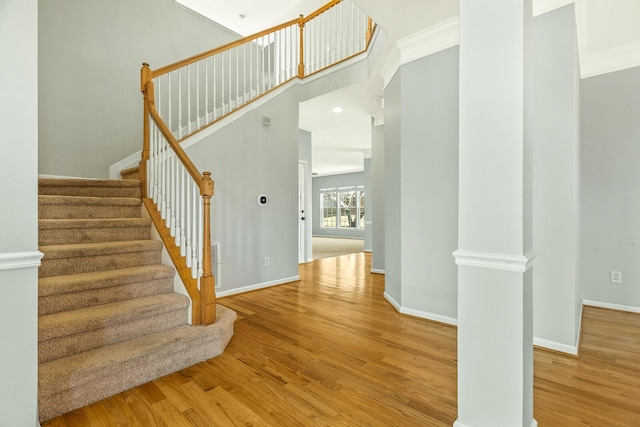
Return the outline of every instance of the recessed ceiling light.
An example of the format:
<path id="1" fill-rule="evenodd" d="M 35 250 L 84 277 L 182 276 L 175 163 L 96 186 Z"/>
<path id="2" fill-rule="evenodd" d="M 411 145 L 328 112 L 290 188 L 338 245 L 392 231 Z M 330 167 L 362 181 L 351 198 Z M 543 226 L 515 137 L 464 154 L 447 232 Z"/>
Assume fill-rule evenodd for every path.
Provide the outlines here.
<path id="1" fill-rule="evenodd" d="M 335 113 L 339 113 L 343 112 L 343 109 L 341 107 L 337 106 L 335 107 L 334 107 L 332 111 Z"/>

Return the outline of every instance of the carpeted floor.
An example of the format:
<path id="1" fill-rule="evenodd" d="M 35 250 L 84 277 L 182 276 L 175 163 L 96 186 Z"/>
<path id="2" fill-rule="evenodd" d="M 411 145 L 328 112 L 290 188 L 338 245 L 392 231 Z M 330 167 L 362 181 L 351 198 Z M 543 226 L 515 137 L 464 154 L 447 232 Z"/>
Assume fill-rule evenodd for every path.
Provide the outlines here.
<path id="1" fill-rule="evenodd" d="M 332 257 L 354 253 L 362 252 L 364 248 L 364 240 L 360 239 L 352 239 L 332 237 L 319 237 L 313 236 L 313 258 L 318 259 Z"/>

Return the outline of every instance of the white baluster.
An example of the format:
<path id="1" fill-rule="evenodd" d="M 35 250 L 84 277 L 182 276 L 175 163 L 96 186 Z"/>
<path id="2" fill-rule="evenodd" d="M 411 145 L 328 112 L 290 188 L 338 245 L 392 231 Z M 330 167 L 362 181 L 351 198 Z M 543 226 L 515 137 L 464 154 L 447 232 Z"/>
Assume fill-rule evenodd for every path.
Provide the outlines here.
<path id="1" fill-rule="evenodd" d="M 204 250 L 203 246 L 204 232 L 203 207 L 203 198 L 201 195 L 198 199 L 198 226 L 199 230 L 198 235 L 198 265 L 197 278 L 201 277 L 203 274 L 203 254 Z"/>
<path id="2" fill-rule="evenodd" d="M 176 214 L 175 210 L 177 205 L 176 200 L 177 200 L 176 195 L 177 190 L 176 183 L 176 171 L 178 159 L 175 155 L 172 155 L 170 175 L 171 200 L 170 207 L 170 213 L 171 217 L 170 222 L 170 235 L 174 238 L 176 235 Z"/>
<path id="3" fill-rule="evenodd" d="M 216 68 L 216 56 L 212 56 L 212 69 L 213 67 L 212 74 L 213 96 L 213 101 L 212 99 L 213 107 L 213 120 L 216 120 L 217 116 L 217 96 L 216 98 L 217 90 Z"/>
<path id="4" fill-rule="evenodd" d="M 186 208 L 186 213 L 185 218 L 186 224 L 185 229 L 186 246 L 185 250 L 186 262 L 187 267 L 191 267 L 191 262 L 192 242 L 191 238 L 192 222 L 192 215 L 191 184 L 191 180 L 189 177 L 185 188 Z"/>
<path id="5" fill-rule="evenodd" d="M 200 129 L 200 119 L 201 121 L 200 112 L 200 65 L 199 67 L 200 62 L 196 62 L 195 64 L 196 70 L 196 90 L 195 88 L 196 94 L 196 113 L 195 128 L 196 130 Z"/>
<path id="6" fill-rule="evenodd" d="M 191 89 L 191 69 L 192 64 L 188 64 L 186 67 L 187 79 L 187 131 L 187 135 L 191 133 L 192 119 L 191 110 L 192 112 L 191 98 L 191 94 L 192 90 Z"/>
<path id="7" fill-rule="evenodd" d="M 198 224 L 197 220 L 198 212 L 198 207 L 197 205 L 199 197 L 198 186 L 194 184 L 192 186 L 192 246 L 192 251 L 191 255 L 192 257 L 191 264 L 192 274 L 192 278 L 197 278 L 198 263 L 197 259 L 198 245 Z"/>
<path id="8" fill-rule="evenodd" d="M 209 123 L 209 88 L 208 90 L 209 84 L 208 86 L 209 80 L 209 58 L 206 58 L 204 64 L 205 64 L 205 68 L 204 72 L 205 76 L 205 110 L 204 123 L 205 125 Z"/>

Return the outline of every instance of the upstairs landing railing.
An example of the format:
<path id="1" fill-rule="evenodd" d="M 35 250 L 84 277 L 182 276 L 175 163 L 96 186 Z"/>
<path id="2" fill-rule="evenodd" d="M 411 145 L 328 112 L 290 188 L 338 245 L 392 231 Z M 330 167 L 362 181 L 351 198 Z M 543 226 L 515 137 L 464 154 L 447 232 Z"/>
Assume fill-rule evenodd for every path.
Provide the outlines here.
<path id="1" fill-rule="evenodd" d="M 210 172 L 200 173 L 180 146 L 180 142 L 295 78 L 304 78 L 366 51 L 373 33 L 373 21 L 349 0 L 334 0 L 306 17 L 303 16 L 237 41 L 155 70 L 144 64 L 141 73 L 141 88 L 144 98 L 144 123 L 142 159 L 140 165 L 140 177 L 143 183 L 143 197 L 160 232 L 192 301 L 192 324 L 209 324 L 215 322 L 215 304 L 214 279 L 211 273 L 210 200 L 213 194 L 213 183 Z"/>

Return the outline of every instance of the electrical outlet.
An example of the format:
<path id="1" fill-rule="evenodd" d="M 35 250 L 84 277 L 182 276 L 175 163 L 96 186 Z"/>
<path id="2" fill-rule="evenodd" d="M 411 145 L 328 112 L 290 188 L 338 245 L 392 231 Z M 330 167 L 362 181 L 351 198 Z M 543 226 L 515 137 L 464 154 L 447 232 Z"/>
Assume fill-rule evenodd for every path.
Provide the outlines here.
<path id="1" fill-rule="evenodd" d="M 264 266 L 266 267 L 270 266 L 270 257 L 265 257 L 264 260 Z"/>
<path id="2" fill-rule="evenodd" d="M 611 271 L 610 274 L 610 279 L 611 283 L 622 283 L 622 273 L 619 271 Z"/>

